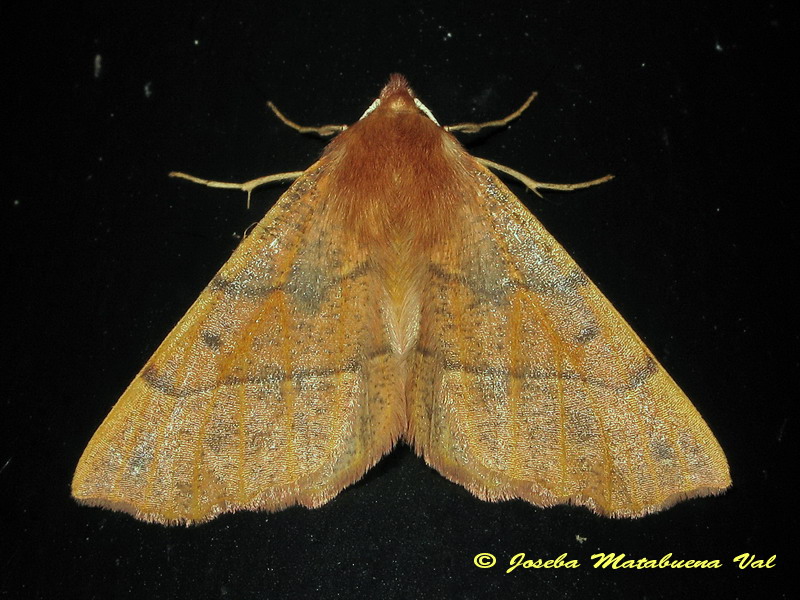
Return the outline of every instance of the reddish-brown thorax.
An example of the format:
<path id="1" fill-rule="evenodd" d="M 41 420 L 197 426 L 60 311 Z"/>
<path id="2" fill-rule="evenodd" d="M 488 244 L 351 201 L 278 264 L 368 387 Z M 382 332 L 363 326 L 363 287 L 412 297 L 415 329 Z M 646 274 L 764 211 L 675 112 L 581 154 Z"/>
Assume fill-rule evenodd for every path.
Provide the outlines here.
<path id="1" fill-rule="evenodd" d="M 363 243 L 370 245 L 401 240 L 422 251 L 445 231 L 455 206 L 459 205 L 468 186 L 465 162 L 469 157 L 457 140 L 429 117 L 414 102 L 415 97 L 406 80 L 401 75 L 393 75 L 379 96 L 380 102 L 375 109 L 335 138 L 325 150 L 333 165 L 329 181 L 331 196 L 341 209 L 345 227 Z"/>

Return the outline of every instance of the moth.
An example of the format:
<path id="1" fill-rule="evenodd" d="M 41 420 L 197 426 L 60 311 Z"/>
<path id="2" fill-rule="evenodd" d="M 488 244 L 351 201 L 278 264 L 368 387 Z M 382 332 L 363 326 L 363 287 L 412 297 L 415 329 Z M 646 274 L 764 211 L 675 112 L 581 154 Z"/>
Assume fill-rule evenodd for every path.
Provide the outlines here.
<path id="1" fill-rule="evenodd" d="M 606 182 L 610 176 L 579 184 L 543 184 L 493 162 L 470 155 L 451 133 L 505 124 L 526 109 L 535 93 L 521 109 L 501 121 L 441 127 L 401 75 L 393 75 L 364 115 L 353 126 L 300 127 L 272 108 L 290 127 L 335 136 L 318 160 L 305 171 L 265 177 L 243 184 L 215 183 L 180 173 L 174 175 L 213 186 L 246 190 L 280 178 L 295 180 L 228 260 L 129 386 L 89 443 L 73 476 L 72 495 L 82 503 L 124 511 L 142 520 L 165 524 L 198 523 L 240 509 L 276 511 L 291 505 L 321 506 L 358 479 L 401 439 L 433 468 L 485 500 L 522 499 L 541 507 L 571 502 L 610 517 L 638 517 L 661 510 L 685 498 L 719 493 L 731 484 L 725 455 L 701 416 L 644 344 L 557 242 L 490 169 L 515 176 L 532 189 L 570 190 Z"/>

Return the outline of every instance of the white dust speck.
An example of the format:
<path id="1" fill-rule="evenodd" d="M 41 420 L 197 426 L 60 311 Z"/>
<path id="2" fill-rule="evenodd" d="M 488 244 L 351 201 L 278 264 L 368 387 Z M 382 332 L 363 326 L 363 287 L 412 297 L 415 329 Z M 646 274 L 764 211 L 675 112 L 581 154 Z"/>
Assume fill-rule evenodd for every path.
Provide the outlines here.
<path id="1" fill-rule="evenodd" d="M 143 89 L 145 98 L 151 98 L 153 94 L 152 86 L 152 82 L 151 81 L 147 81 L 144 85 Z"/>
<path id="2" fill-rule="evenodd" d="M 93 70 L 94 78 L 98 79 L 101 75 L 102 69 L 102 57 L 100 54 L 96 54 L 94 58 L 93 65 Z"/>

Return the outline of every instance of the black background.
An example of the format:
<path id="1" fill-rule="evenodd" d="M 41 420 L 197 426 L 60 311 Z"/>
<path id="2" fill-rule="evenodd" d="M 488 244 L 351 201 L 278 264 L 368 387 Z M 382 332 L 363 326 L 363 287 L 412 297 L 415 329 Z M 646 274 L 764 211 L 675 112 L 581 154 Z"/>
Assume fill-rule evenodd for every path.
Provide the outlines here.
<path id="1" fill-rule="evenodd" d="M 797 557 L 793 546 L 796 436 L 798 337 L 793 287 L 797 282 L 797 206 L 796 99 L 789 90 L 798 62 L 793 54 L 798 28 L 781 3 L 529 2 L 459 6 L 454 2 L 290 3 L 164 3 L 31 4 L 20 16 L 3 7 L 4 146 L 2 201 L 6 316 L 0 491 L 2 514 L 0 596 L 33 598 L 528 597 L 556 598 L 785 597 Z M 728 454 L 734 485 L 724 496 L 694 500 L 642 520 L 607 520 L 575 507 L 540 509 L 523 502 L 484 503 L 429 469 L 405 447 L 398 447 L 363 479 L 322 508 L 225 515 L 201 527 L 166 528 L 107 511 L 77 506 L 68 496 L 72 471 L 88 439 L 134 375 L 235 247 L 243 232 L 280 196 L 280 186 L 258 191 L 248 212 L 243 194 L 209 189 L 165 177 L 173 168 L 228 182 L 307 167 L 324 145 L 287 129 L 266 111 L 269 98 L 294 120 L 310 125 L 356 121 L 393 71 L 403 72 L 441 123 L 493 119 L 513 111 L 534 88 L 541 94 L 524 116 L 506 129 L 463 138 L 471 151 L 546 181 L 576 182 L 613 172 L 617 179 L 600 187 L 538 199 L 513 181 L 509 184 L 625 316 L 692 399 Z M 595 571 L 588 557 L 599 550 L 649 558 L 720 559 L 717 570 Z M 509 558 L 520 551 L 531 557 L 579 559 L 581 568 L 504 572 Z M 745 552 L 778 559 L 771 570 L 739 570 L 731 558 Z M 483 570 L 472 565 L 478 551 L 497 554 L 498 566 Z"/>

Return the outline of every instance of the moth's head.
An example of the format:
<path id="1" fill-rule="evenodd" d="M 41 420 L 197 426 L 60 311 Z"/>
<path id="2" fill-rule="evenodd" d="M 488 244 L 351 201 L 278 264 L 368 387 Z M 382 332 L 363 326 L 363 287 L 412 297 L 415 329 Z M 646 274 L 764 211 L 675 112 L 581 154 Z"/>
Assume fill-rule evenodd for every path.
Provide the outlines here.
<path id="1" fill-rule="evenodd" d="M 390 76 L 388 83 L 384 86 L 379 95 L 361 117 L 361 121 L 377 110 L 398 114 L 403 113 L 421 113 L 438 126 L 439 123 L 430 111 L 416 96 L 403 75 L 395 73 Z"/>

